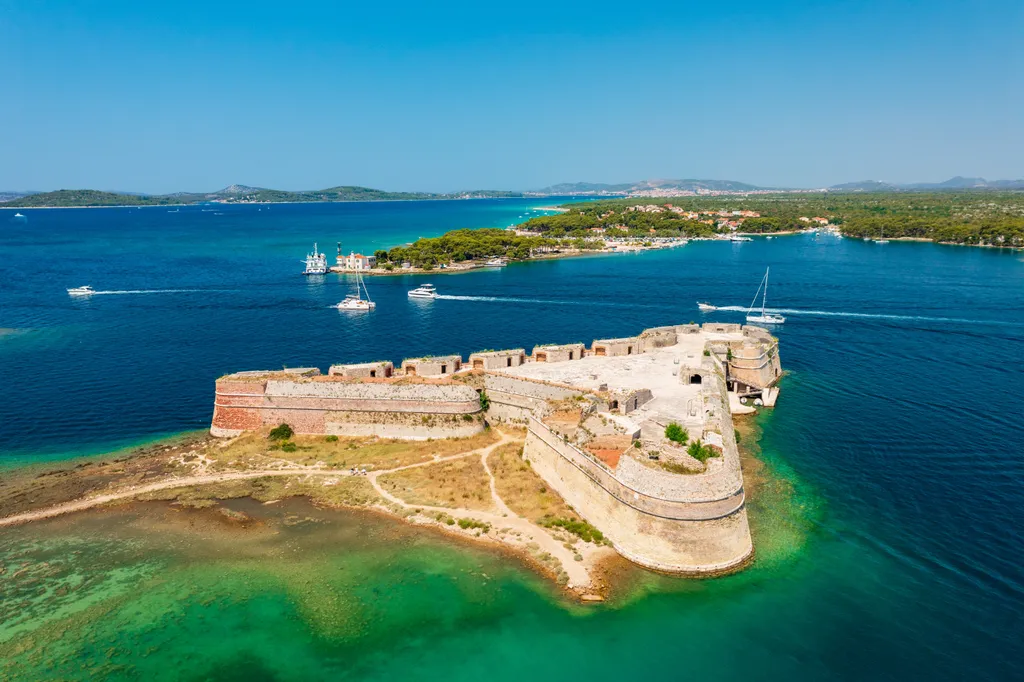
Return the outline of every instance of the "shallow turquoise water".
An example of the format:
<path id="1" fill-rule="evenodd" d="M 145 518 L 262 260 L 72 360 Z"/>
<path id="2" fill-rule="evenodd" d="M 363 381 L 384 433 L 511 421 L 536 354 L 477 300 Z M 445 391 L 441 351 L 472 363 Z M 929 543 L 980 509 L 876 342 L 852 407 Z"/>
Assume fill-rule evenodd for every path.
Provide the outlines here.
<path id="1" fill-rule="evenodd" d="M 329 309 L 350 286 L 338 275 L 313 283 L 296 274 L 312 241 L 368 250 L 461 226 L 505 225 L 523 212 L 524 202 L 490 201 L 370 205 L 242 207 L 216 219 L 197 208 L 170 215 L 163 210 L 30 211 L 28 226 L 13 228 L 0 210 L 1 326 L 25 331 L 0 337 L 0 456 L 23 461 L 100 448 L 209 424 L 213 378 L 231 370 L 388 358 L 627 335 L 649 326 L 701 319 L 694 302 L 746 305 L 766 265 L 773 267 L 770 301 L 794 311 L 778 333 L 786 376 L 778 409 L 761 417 L 763 456 L 795 489 L 763 510 L 767 551 L 749 572 L 721 580 L 682 583 L 655 579 L 624 604 L 585 610 L 564 605 L 530 574 L 487 554 L 434 542 L 425 553 L 389 552 L 383 565 L 353 556 L 377 552 L 390 530 L 366 530 L 365 551 L 345 553 L 358 535 L 313 549 L 302 576 L 351 570 L 359 580 L 327 582 L 325 588 L 373 623 L 351 633 L 340 610 L 317 619 L 285 578 L 247 573 L 240 564 L 161 545 L 168 586 L 203 585 L 179 595 L 180 611 L 163 613 L 159 588 L 133 597 L 160 649 L 142 658 L 130 607 L 96 634 L 99 644 L 126 642 L 127 677 L 174 663 L 182 679 L 450 679 L 587 678 L 1012 679 L 1024 654 L 1018 635 L 1024 608 L 1023 519 L 1024 423 L 1014 393 L 1024 352 L 1024 263 L 1019 253 L 895 242 L 887 245 L 801 236 L 740 244 L 696 243 L 672 251 L 517 265 L 499 271 L 430 278 L 444 294 L 462 297 L 417 304 L 404 295 L 421 277 L 380 278 L 368 282 L 378 311 L 355 319 Z M 105 290 L 199 289 L 177 293 L 112 295 L 70 301 L 63 288 L 84 283 Z M 110 530 L 67 527 L 53 533 L 118 540 Z M 495 576 L 488 590 L 477 590 L 480 570 Z M 738 313 L 720 313 L 708 319 L 739 320 Z M 23 541 L 5 532 L 8 551 Z M 376 610 L 381 590 L 393 596 Z"/>

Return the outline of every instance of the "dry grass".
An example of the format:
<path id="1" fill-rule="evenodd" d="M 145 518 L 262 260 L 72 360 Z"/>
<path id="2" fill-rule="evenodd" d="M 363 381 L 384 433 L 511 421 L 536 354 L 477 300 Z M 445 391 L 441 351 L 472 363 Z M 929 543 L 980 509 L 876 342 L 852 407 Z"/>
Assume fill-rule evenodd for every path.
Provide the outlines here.
<path id="1" fill-rule="evenodd" d="M 557 493 L 550 489 L 546 484 L 521 457 L 522 443 L 510 443 L 497 449 L 488 456 L 488 464 L 494 474 L 498 495 L 516 514 L 533 521 L 537 521 L 546 516 L 574 519 L 579 518 Z"/>
<path id="2" fill-rule="evenodd" d="M 383 488 L 409 504 L 491 511 L 495 509 L 490 494 L 489 479 L 478 456 L 460 459 L 418 467 L 382 476 L 377 480 Z"/>
<path id="3" fill-rule="evenodd" d="M 471 437 L 416 442 L 383 439 L 339 437 L 337 441 L 328 441 L 325 436 L 294 436 L 292 440 L 297 446 L 296 451 L 270 450 L 273 445 L 263 430 L 241 436 L 226 447 L 212 446 L 205 453 L 207 457 L 232 470 L 273 467 L 275 462 L 285 461 L 309 466 L 321 462 L 332 468 L 364 467 L 370 469 L 387 469 L 431 460 L 435 457 L 446 457 L 485 447 L 498 441 L 499 435 L 489 430 Z"/>

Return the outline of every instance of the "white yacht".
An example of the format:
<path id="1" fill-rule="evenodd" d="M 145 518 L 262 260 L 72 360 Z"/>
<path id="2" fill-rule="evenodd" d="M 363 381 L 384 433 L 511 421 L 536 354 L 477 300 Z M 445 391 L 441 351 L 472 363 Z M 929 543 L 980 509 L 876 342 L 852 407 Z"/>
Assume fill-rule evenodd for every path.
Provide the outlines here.
<path id="1" fill-rule="evenodd" d="M 96 293 L 94 289 L 90 285 L 80 286 L 81 287 L 69 288 L 67 289 L 67 293 L 72 296 L 85 296 L 90 295 Z"/>
<path id="2" fill-rule="evenodd" d="M 315 242 L 313 252 L 305 257 L 305 266 L 304 275 L 322 275 L 327 273 L 328 269 L 327 265 L 326 254 L 318 252 L 318 246 Z"/>
<path id="3" fill-rule="evenodd" d="M 700 311 L 706 312 L 713 311 L 717 310 L 717 307 L 708 303 L 698 302 L 698 307 Z"/>
<path id="4" fill-rule="evenodd" d="M 342 302 L 338 303 L 335 307 L 340 310 L 361 311 L 366 311 L 373 310 L 376 305 L 374 302 L 362 299 L 356 295 L 348 295 Z"/>
<path id="5" fill-rule="evenodd" d="M 748 242 L 753 241 L 752 238 L 734 234 L 729 235 L 729 241 L 734 242 Z"/>
<path id="6" fill-rule="evenodd" d="M 491 267 L 503 267 L 507 265 L 507 263 L 503 258 L 497 257 L 486 261 L 485 265 Z"/>
<path id="7" fill-rule="evenodd" d="M 433 284 L 423 284 L 418 287 L 408 292 L 408 296 L 411 298 L 436 299 L 438 294 Z"/>
<path id="8" fill-rule="evenodd" d="M 335 306 L 338 310 L 353 311 L 369 311 L 375 309 L 376 305 L 370 298 L 360 273 L 356 272 L 356 292 L 345 297 L 346 298 Z M 366 299 L 360 297 L 360 292 L 365 293 Z"/>
<path id="9" fill-rule="evenodd" d="M 766 269 L 766 273 L 763 279 L 747 312 L 746 321 L 751 323 L 774 324 L 782 324 L 786 321 L 784 316 L 766 311 L 766 299 L 769 273 L 769 269 Z M 754 308 L 756 302 L 757 295 L 762 293 L 762 304 L 759 315 Z"/>

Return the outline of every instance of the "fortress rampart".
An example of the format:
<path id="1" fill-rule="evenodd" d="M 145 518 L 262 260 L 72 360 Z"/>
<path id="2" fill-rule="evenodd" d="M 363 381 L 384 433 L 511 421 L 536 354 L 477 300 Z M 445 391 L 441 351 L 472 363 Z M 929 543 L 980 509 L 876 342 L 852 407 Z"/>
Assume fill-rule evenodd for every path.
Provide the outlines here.
<path id="1" fill-rule="evenodd" d="M 747 562 L 753 551 L 746 513 L 744 490 L 728 395 L 773 391 L 781 373 L 777 340 L 765 329 L 735 324 L 688 325 L 649 328 L 638 336 L 594 341 L 588 350 L 583 344 L 537 345 L 529 356 L 524 349 L 475 352 L 465 367 L 459 355 L 406 360 L 398 371 L 388 362 L 332 366 L 330 376 L 320 376 L 317 368 L 269 372 L 241 372 L 217 380 L 212 434 L 226 437 L 286 421 L 298 433 L 351 435 L 417 439 L 463 436 L 478 432 L 485 427 L 479 391 L 451 376 L 481 371 L 489 403 L 487 419 L 526 425 L 524 455 L 536 472 L 584 518 L 600 529 L 622 555 L 641 565 L 668 572 L 704 574 L 729 570 Z M 693 440 L 700 439 L 715 455 L 700 463 L 664 437 L 665 425 L 678 422 Z M 579 425 L 551 427 L 544 419 L 556 411 L 579 414 Z M 607 443 L 626 442 L 610 456 Z"/>

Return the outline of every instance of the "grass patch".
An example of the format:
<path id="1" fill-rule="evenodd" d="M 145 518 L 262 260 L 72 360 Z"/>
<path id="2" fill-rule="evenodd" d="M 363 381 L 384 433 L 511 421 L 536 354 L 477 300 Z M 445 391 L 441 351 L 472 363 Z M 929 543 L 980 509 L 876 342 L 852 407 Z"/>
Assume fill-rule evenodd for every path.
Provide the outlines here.
<path id="1" fill-rule="evenodd" d="M 495 478 L 496 489 L 500 498 L 517 514 L 528 519 L 537 520 L 547 516 L 553 517 L 576 518 L 575 514 L 559 495 L 548 488 L 543 480 L 533 471 L 528 462 L 522 459 L 522 445 L 518 443 L 511 443 L 502 446 L 491 453 L 488 458 L 488 464 Z"/>
<path id="2" fill-rule="evenodd" d="M 417 467 L 382 476 L 378 480 L 381 486 L 390 493 L 410 504 L 454 508 L 462 508 L 489 511 L 493 510 L 488 478 L 479 457 L 471 457 Z"/>

